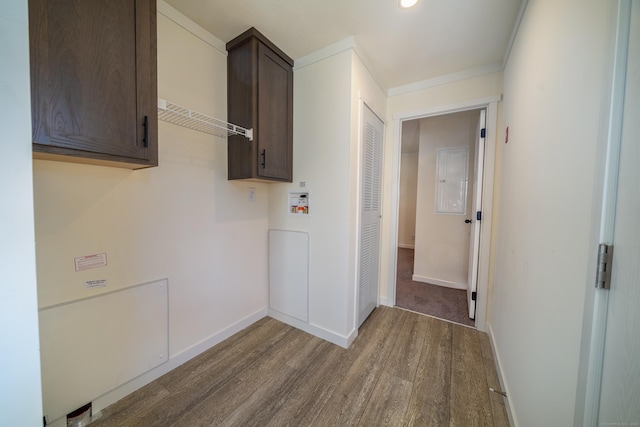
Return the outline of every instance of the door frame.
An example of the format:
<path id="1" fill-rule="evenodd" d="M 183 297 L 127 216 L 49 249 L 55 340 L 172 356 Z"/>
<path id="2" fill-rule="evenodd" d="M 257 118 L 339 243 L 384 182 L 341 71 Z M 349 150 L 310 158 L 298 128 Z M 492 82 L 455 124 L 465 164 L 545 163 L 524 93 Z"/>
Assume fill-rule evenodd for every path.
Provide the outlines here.
<path id="1" fill-rule="evenodd" d="M 357 200 L 356 239 L 356 283 L 355 306 L 355 327 L 357 331 L 370 313 L 363 319 L 361 319 L 360 307 L 361 297 L 360 289 L 361 271 L 362 241 L 363 207 L 364 181 L 363 177 L 365 165 L 364 158 L 366 146 L 365 141 L 366 110 L 369 110 L 374 117 L 379 120 L 382 125 L 382 130 L 381 135 L 382 139 L 381 143 L 379 179 L 379 190 L 378 247 L 376 293 L 376 303 L 374 308 L 380 306 L 380 284 L 381 280 L 380 267 L 382 263 L 382 213 L 384 198 L 383 190 L 384 184 L 384 146 L 386 125 L 384 121 L 368 103 L 360 98 L 359 107 L 359 123 L 358 127 L 359 131 L 358 142 L 358 174 L 357 178 L 358 182 Z"/>
<path id="2" fill-rule="evenodd" d="M 389 265 L 387 283 L 388 305 L 395 306 L 396 299 L 396 286 L 398 230 L 400 171 L 402 131 L 402 122 L 460 112 L 464 111 L 486 109 L 485 165 L 483 175 L 483 191 L 481 232 L 479 253 L 477 295 L 476 306 L 476 328 L 481 331 L 486 331 L 486 317 L 488 298 L 488 290 L 490 267 L 490 256 L 492 228 L 493 192 L 497 135 L 498 102 L 502 100 L 500 95 L 464 101 L 455 104 L 442 106 L 422 111 L 396 114 L 393 118 L 394 126 L 391 199 L 389 252 L 388 259 Z"/>
<path id="3" fill-rule="evenodd" d="M 613 39 L 610 43 L 612 48 L 611 67 L 607 74 L 608 96 L 603 102 L 603 110 L 607 112 L 601 126 L 600 137 L 604 147 L 599 148 L 601 163 L 597 165 L 596 197 L 594 201 L 593 214 L 595 218 L 591 241 L 592 245 L 589 266 L 594 267 L 596 247 L 598 243 L 613 244 L 619 168 L 622 139 L 622 123 L 623 119 L 628 47 L 629 43 L 631 0 L 617 0 L 616 5 L 615 21 L 613 25 Z M 595 268 L 590 268 L 587 277 L 581 350 L 578 372 L 578 380 L 576 402 L 574 415 L 574 426 L 597 426 L 599 413 L 609 297 L 609 290 L 595 288 Z"/>

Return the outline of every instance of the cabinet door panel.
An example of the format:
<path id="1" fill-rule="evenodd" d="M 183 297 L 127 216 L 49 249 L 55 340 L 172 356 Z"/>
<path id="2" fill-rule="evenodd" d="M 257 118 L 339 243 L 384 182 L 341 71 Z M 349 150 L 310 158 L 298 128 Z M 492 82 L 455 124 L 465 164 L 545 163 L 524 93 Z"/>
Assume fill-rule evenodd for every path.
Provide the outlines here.
<path id="1" fill-rule="evenodd" d="M 258 175 L 262 177 L 291 180 L 292 143 L 292 92 L 293 88 L 291 67 L 284 60 L 263 45 L 259 43 L 259 59 L 258 134 Z"/>
<path id="2" fill-rule="evenodd" d="M 138 132 L 138 136 L 136 140 L 137 157 L 148 161 L 149 165 L 158 165 L 157 152 L 158 131 L 157 102 L 157 54 L 156 50 L 157 30 L 156 0 L 135 0 L 136 54 L 136 100 L 137 106 L 136 125 Z M 146 136 L 143 124 L 146 116 L 147 118 Z"/>
<path id="3" fill-rule="evenodd" d="M 246 128 L 257 129 L 256 119 L 257 115 L 257 88 L 257 68 L 253 59 L 257 54 L 257 41 L 253 40 L 242 44 L 229 51 L 228 60 L 228 120 L 233 123 Z M 228 179 L 242 179 L 256 176 L 257 154 L 255 146 L 255 142 L 249 141 L 243 136 L 228 136 Z M 254 140 L 258 139 L 256 133 Z"/>
<path id="4" fill-rule="evenodd" d="M 152 9 L 150 1 L 118 0 L 30 0 L 30 12 L 33 122 L 34 150 L 69 155 L 85 157 L 102 158 L 115 155 L 120 160 L 132 159 L 151 160 L 157 156 L 146 145 L 157 137 L 157 115 L 155 107 L 155 16 L 151 16 Z M 147 139 L 145 144 L 144 114 L 148 116 Z"/>

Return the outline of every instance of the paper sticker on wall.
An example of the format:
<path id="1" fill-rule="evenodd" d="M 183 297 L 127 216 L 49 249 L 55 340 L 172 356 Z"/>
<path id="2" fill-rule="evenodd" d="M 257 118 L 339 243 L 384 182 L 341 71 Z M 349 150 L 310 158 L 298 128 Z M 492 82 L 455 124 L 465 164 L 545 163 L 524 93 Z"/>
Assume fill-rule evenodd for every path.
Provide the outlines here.
<path id="1" fill-rule="evenodd" d="M 309 205 L 309 192 L 289 192 L 289 213 L 297 215 L 308 215 L 310 206 Z"/>
<path id="2" fill-rule="evenodd" d="M 107 257 L 106 253 L 100 253 L 91 255 L 74 258 L 75 267 L 75 271 L 77 272 L 95 268 L 102 267 L 107 265 Z"/>
<path id="3" fill-rule="evenodd" d="M 97 280 L 89 280 L 85 282 L 85 287 L 87 288 L 91 288 L 104 287 L 108 284 L 106 279 L 99 279 Z"/>

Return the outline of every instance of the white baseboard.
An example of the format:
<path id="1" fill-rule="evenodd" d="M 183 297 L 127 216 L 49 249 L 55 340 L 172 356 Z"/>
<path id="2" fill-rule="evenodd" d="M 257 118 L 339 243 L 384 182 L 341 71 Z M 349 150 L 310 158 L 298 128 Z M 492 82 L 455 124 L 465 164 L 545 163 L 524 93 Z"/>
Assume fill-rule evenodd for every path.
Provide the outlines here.
<path id="1" fill-rule="evenodd" d="M 508 384 L 505 377 L 499 353 L 495 345 L 494 337 L 492 327 L 490 323 L 487 323 L 487 333 L 490 339 L 490 342 L 497 368 L 498 377 L 502 391 L 503 391 L 507 394 L 507 398 L 505 398 L 505 404 L 509 421 L 510 426 L 514 427 L 518 427 L 519 425 L 515 416 L 515 412 L 512 406 L 512 403 L 508 396 L 511 396 Z"/>
<path id="2" fill-rule="evenodd" d="M 428 277 L 416 275 L 413 275 L 411 280 L 426 283 L 456 289 L 467 290 L 467 283 L 459 283 Z"/>
<path id="3" fill-rule="evenodd" d="M 98 415 L 101 410 L 139 389 L 212 347 L 259 320 L 267 316 L 267 309 L 264 308 L 242 319 L 185 350 L 171 356 L 167 362 L 107 393 L 92 401 L 92 408 L 94 415 Z M 66 419 L 63 417 L 51 425 L 55 427 L 61 427 L 66 426 Z"/>
<path id="4" fill-rule="evenodd" d="M 348 348 L 357 335 L 357 329 L 353 330 L 349 335 L 343 336 L 313 324 L 307 323 L 277 311 L 270 308 L 268 310 L 268 315 L 273 318 L 301 330 L 317 337 L 335 344 L 344 348 Z"/>
<path id="5" fill-rule="evenodd" d="M 391 303 L 391 299 L 387 297 L 381 297 L 379 300 L 379 305 L 390 307 L 393 307 L 393 304 Z"/>

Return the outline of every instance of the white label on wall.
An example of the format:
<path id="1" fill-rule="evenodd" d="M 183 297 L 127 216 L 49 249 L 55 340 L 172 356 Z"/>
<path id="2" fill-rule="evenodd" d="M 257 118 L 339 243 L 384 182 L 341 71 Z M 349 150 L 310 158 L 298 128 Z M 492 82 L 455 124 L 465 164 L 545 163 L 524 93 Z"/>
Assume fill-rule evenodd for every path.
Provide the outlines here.
<path id="1" fill-rule="evenodd" d="M 106 266 L 107 264 L 107 257 L 106 253 L 97 254 L 80 257 L 74 258 L 76 272 Z"/>
<path id="2" fill-rule="evenodd" d="M 85 287 L 87 288 L 91 288 L 104 287 L 108 284 L 106 279 L 99 279 L 97 280 L 89 280 L 85 282 Z"/>

